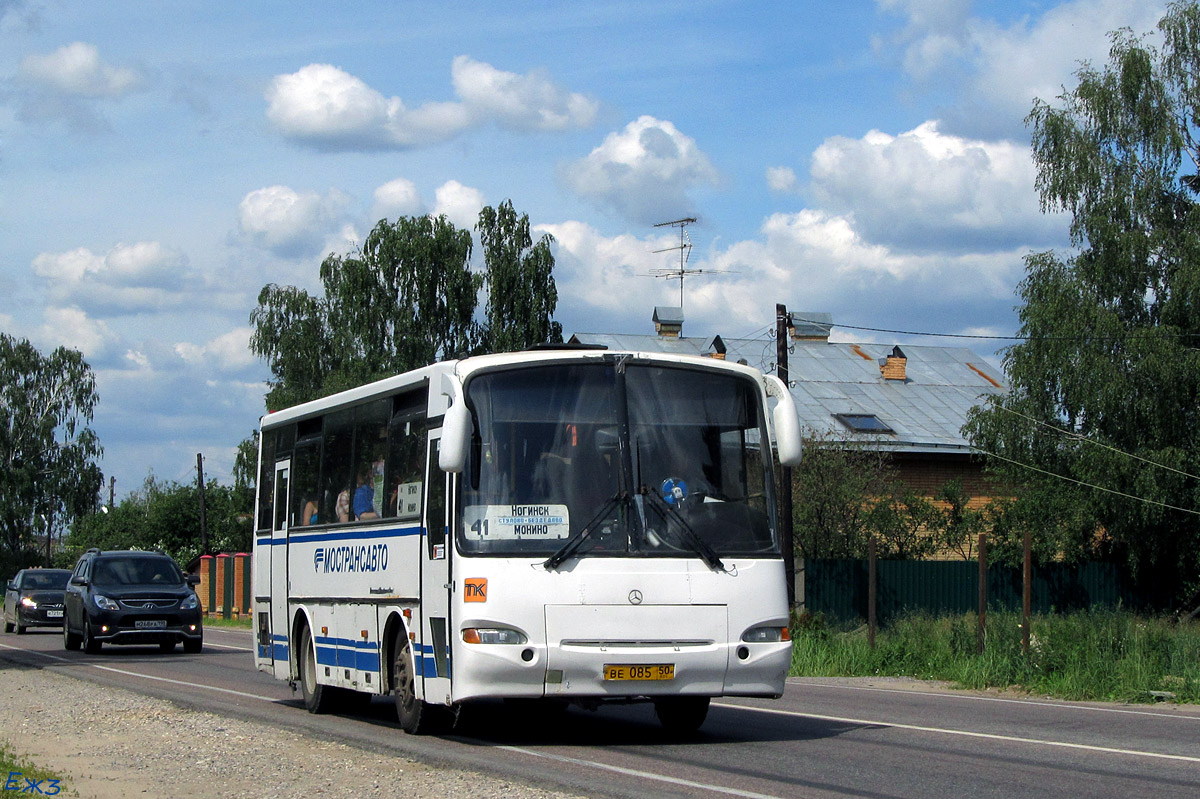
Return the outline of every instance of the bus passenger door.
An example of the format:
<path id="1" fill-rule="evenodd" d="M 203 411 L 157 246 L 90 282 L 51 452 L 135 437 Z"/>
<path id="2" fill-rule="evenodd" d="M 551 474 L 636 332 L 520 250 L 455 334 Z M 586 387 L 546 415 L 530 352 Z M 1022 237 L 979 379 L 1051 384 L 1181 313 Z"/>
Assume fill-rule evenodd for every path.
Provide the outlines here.
<path id="1" fill-rule="evenodd" d="M 422 520 L 420 630 L 414 651 L 415 670 L 422 678 L 424 701 L 434 704 L 449 704 L 451 695 L 449 653 L 451 628 L 449 614 L 450 600 L 450 559 L 453 546 L 447 535 L 449 524 L 448 486 L 450 475 L 441 471 L 439 463 L 441 429 L 429 431 L 426 465 L 424 510 Z"/>
<path id="2" fill-rule="evenodd" d="M 275 468 L 272 533 L 271 537 L 269 578 L 265 588 L 270 597 L 270 648 L 269 657 L 274 661 L 278 670 L 281 661 L 286 672 L 288 664 L 287 639 L 287 598 L 288 594 L 287 549 L 290 460 L 277 461 Z"/>

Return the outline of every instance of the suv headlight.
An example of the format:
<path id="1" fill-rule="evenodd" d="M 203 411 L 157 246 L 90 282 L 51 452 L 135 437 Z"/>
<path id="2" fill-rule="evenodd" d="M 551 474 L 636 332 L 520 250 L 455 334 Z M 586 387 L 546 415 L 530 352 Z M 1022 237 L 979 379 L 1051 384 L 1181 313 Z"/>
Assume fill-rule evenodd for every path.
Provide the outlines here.
<path id="1" fill-rule="evenodd" d="M 464 642 L 472 644 L 524 644 L 527 640 L 523 634 L 516 630 L 508 628 L 465 628 L 462 632 Z"/>
<path id="2" fill-rule="evenodd" d="M 759 626 L 750 629 L 745 632 L 742 637 L 742 642 L 757 643 L 776 643 L 790 641 L 790 632 L 787 626 Z"/>
<path id="3" fill-rule="evenodd" d="M 120 610 L 116 601 L 102 595 L 97 594 L 93 596 L 93 601 L 100 610 L 114 611 Z"/>
<path id="4" fill-rule="evenodd" d="M 191 594 L 182 601 L 180 605 L 180 610 L 191 610 L 197 608 L 200 604 L 198 598 L 195 594 Z"/>
<path id="5" fill-rule="evenodd" d="M 26 596 L 21 598 L 20 604 L 28 608 L 36 608 L 38 603 L 30 597 Z"/>

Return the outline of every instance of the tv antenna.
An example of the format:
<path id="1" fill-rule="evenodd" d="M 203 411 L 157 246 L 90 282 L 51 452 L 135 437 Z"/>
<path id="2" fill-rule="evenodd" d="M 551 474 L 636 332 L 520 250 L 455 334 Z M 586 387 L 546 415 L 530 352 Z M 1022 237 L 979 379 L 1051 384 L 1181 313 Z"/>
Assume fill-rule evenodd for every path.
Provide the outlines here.
<path id="1" fill-rule="evenodd" d="M 687 268 L 687 263 L 693 246 L 686 230 L 687 225 L 695 223 L 697 219 L 693 217 L 687 217 L 672 221 L 655 224 L 655 228 L 672 227 L 679 227 L 679 245 L 653 251 L 654 254 L 669 252 L 680 251 L 678 268 L 664 269 L 655 269 L 651 271 L 651 276 L 668 280 L 678 279 L 680 283 L 680 308 L 684 308 L 684 281 L 686 276 L 725 271 L 721 270 Z"/>

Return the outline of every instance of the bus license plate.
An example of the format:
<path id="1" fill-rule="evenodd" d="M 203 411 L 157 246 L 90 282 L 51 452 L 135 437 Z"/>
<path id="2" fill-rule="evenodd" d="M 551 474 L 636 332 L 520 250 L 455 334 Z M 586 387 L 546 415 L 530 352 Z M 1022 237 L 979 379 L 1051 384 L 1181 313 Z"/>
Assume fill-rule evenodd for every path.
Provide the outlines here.
<path id="1" fill-rule="evenodd" d="M 622 681 L 635 680 L 672 680 L 674 676 L 674 664 L 654 664 L 644 665 L 622 664 L 606 664 L 603 668 L 604 680 L 611 681 L 618 680 Z"/>
<path id="2" fill-rule="evenodd" d="M 166 620 L 135 620 L 135 629 L 164 629 L 167 625 Z"/>

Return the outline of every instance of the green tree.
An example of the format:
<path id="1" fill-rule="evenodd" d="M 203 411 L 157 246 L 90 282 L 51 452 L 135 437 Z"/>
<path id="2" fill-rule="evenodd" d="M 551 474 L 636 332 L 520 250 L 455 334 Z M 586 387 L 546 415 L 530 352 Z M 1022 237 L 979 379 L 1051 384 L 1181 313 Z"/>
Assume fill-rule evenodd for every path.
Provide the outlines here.
<path id="1" fill-rule="evenodd" d="M 555 261 L 551 248 L 553 237 L 545 234 L 534 245 L 527 214 L 517 215 L 509 199 L 496 208 L 482 208 L 476 228 L 484 255 L 486 285 L 488 289 L 485 348 L 490 352 L 507 352 L 521 350 L 539 343 L 562 343 L 562 326 L 552 318 L 559 300 L 553 274 Z"/>
<path id="2" fill-rule="evenodd" d="M 35 535 L 48 533 L 95 509 L 103 475 L 95 462 L 102 452 L 100 441 L 90 426 L 98 399 L 94 375 L 80 353 L 60 346 L 46 357 L 26 340 L 18 340 L 0 332 L 0 542 L 9 554 L 31 548 Z"/>
<path id="3" fill-rule="evenodd" d="M 876 537 L 878 557 L 901 559 L 926 557 L 939 545 L 934 531 L 938 513 L 929 500 L 911 490 L 897 477 L 887 454 L 842 437 L 814 435 L 805 438 L 805 458 L 793 474 L 793 535 L 799 555 L 806 558 L 867 558 L 869 538 Z"/>
<path id="4" fill-rule="evenodd" d="M 1078 72 L 1078 85 L 1062 94 L 1056 107 L 1038 100 L 1029 117 L 1043 209 L 1069 211 L 1074 254 L 1038 253 L 1026 257 L 1026 275 L 1019 287 L 1022 342 L 1009 349 L 1004 360 L 1011 389 L 972 416 L 966 431 L 975 446 L 991 454 L 990 465 L 1018 492 L 1014 516 L 1032 527 L 1043 548 L 1067 557 L 1103 557 L 1127 562 L 1148 582 L 1175 592 L 1200 575 L 1200 480 L 1200 393 L 1200 209 L 1197 205 L 1200 107 L 1200 10 L 1194 1 L 1173 3 L 1159 24 L 1161 47 L 1126 30 L 1113 33 L 1109 61 L 1100 69 L 1085 64 Z"/>
<path id="5" fill-rule="evenodd" d="M 314 296 L 296 287 L 271 284 L 263 288 L 252 315 L 251 350 L 268 361 L 273 377 L 267 399 L 267 409 L 276 410 L 440 360 L 485 351 L 516 349 L 541 341 L 561 341 L 561 326 L 550 319 L 557 302 L 549 235 L 533 244 L 527 215 L 517 215 L 508 200 L 497 209 L 484 207 L 478 223 L 487 274 L 470 271 L 473 242 L 469 231 L 456 229 L 445 217 L 402 217 L 393 222 L 381 219 L 355 255 L 328 256 L 319 268 L 324 296 Z M 491 292 L 484 324 L 475 321 L 478 297 L 486 282 Z"/>
<path id="6" fill-rule="evenodd" d="M 466 353 L 478 345 L 479 332 L 473 318 L 483 278 L 470 272 L 471 233 L 458 230 L 443 216 L 381 220 L 367 237 L 357 255 L 329 255 L 319 268 L 325 296 L 317 298 L 298 288 L 271 284 L 263 288 L 250 319 L 254 329 L 250 345 L 255 354 L 268 360 L 274 378 L 267 396 L 267 408 L 276 410 L 426 364 L 438 359 Z"/>
<path id="7" fill-rule="evenodd" d="M 184 565 L 200 554 L 199 492 L 195 483 L 182 484 L 171 481 L 162 481 L 151 475 L 145 481 L 141 489 L 130 494 L 108 513 L 92 514 L 80 519 L 71 531 L 61 561 L 65 565 L 73 565 L 75 560 L 86 548 L 162 550 Z M 236 487 L 222 485 L 211 479 L 205 484 L 205 504 L 210 552 L 249 552 L 252 544 L 251 515 L 244 506 L 244 498 Z"/>

